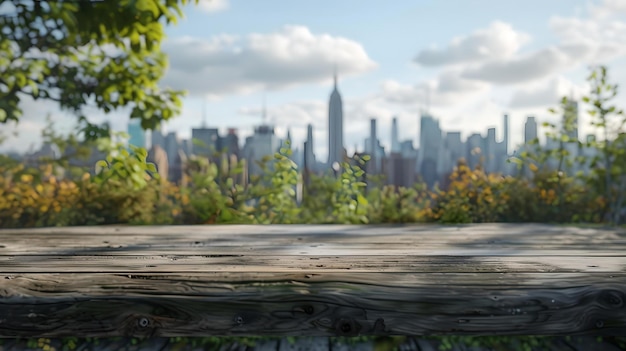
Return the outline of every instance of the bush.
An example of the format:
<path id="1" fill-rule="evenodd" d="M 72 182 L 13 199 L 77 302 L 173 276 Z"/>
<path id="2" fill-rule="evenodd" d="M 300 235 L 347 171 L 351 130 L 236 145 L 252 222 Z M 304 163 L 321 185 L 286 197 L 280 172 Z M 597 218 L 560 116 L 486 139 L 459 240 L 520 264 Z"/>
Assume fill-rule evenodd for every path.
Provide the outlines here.
<path id="1" fill-rule="evenodd" d="M 501 216 L 507 209 L 507 201 L 510 195 L 504 192 L 506 179 L 500 175 L 492 174 L 487 175 L 480 166 L 473 170 L 467 165 L 465 161 L 461 160 L 450 176 L 450 183 L 446 190 L 436 190 L 433 195 L 434 203 L 431 219 L 444 223 L 468 223 L 495 222 L 500 220 Z"/>

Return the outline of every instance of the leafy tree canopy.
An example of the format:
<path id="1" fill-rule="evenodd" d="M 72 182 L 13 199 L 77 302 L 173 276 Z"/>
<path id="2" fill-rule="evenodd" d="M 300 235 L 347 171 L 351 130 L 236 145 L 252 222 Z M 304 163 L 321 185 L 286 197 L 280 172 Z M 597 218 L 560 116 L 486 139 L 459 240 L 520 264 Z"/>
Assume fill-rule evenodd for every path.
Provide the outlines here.
<path id="1" fill-rule="evenodd" d="M 141 119 L 143 128 L 154 129 L 162 120 L 167 120 L 179 113 L 184 92 L 160 88 L 158 84 L 167 66 L 167 57 L 159 48 L 164 36 L 164 27 L 182 17 L 182 6 L 199 0 L 17 0 L 8 2 L 0 0 L 0 89 L 0 123 L 18 122 L 22 114 L 20 102 L 25 97 L 55 101 L 63 109 L 74 112 L 86 126 L 83 131 L 91 138 L 108 134 L 108 128 L 93 128 L 82 112 L 85 106 L 95 106 L 106 113 L 121 108 L 130 108 L 132 118 Z"/>

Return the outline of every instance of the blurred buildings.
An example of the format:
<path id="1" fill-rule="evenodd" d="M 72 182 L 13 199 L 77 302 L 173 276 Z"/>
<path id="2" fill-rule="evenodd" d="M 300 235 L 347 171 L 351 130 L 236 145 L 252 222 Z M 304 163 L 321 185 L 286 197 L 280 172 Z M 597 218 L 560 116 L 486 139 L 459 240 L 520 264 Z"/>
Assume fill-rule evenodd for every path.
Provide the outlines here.
<path id="1" fill-rule="evenodd" d="M 530 176 L 529 169 L 518 169 L 516 164 L 507 161 L 512 156 L 518 156 L 522 152 L 533 152 L 537 148 L 553 150 L 559 147 L 569 152 L 565 163 L 573 165 L 561 169 L 567 172 L 588 172 L 590 164 L 577 164 L 573 161 L 579 156 L 591 156 L 595 154 L 593 150 L 578 142 L 578 103 L 572 99 L 564 114 L 560 128 L 568 135 L 569 140 L 563 141 L 550 140 L 542 145 L 538 143 L 538 124 L 535 116 L 527 116 L 524 127 L 524 143 L 513 152 L 509 149 L 510 139 L 510 120 L 508 115 L 502 115 L 502 132 L 493 127 L 487 129 L 485 133 L 473 133 L 464 138 L 460 131 L 443 131 L 438 119 L 425 110 L 419 117 L 419 130 L 414 134 L 419 142 L 414 146 L 413 138 L 399 140 L 400 127 L 397 117 L 391 120 L 389 150 L 385 149 L 380 139 L 378 119 L 372 117 L 369 122 L 369 136 L 365 139 L 361 150 L 355 150 L 355 155 L 368 155 L 371 159 L 366 165 L 366 179 L 375 180 L 382 179 L 383 184 L 407 187 L 421 181 L 432 187 L 444 184 L 458 163 L 463 158 L 471 168 L 481 167 L 488 173 L 511 175 L 521 172 Z M 188 163 L 200 159 L 232 167 L 240 160 L 245 160 L 245 169 L 242 181 L 247 181 L 249 176 L 261 175 L 263 170 L 260 164 L 265 159 L 271 160 L 282 146 L 293 150 L 292 158 L 302 173 L 305 184 L 312 174 L 337 174 L 341 173 L 340 164 L 353 158 L 347 155 L 344 143 L 343 110 L 342 98 L 338 88 L 338 77 L 335 71 L 333 85 L 328 102 L 328 162 L 322 162 L 315 154 L 314 128 L 310 123 L 306 130 L 306 138 L 302 146 L 291 145 L 291 135 L 288 130 L 285 140 L 276 135 L 274 126 L 266 122 L 267 112 L 264 104 L 262 115 L 263 121 L 241 145 L 237 129 L 229 128 L 223 136 L 218 129 L 208 127 L 205 115 L 202 126 L 191 130 L 191 140 L 180 140 L 175 132 L 164 134 L 159 130 L 152 131 L 150 137 L 149 160 L 156 163 L 160 173 L 171 181 L 178 182 L 183 179 Z M 146 148 L 146 134 L 138 121 L 133 120 L 128 124 L 129 144 Z M 52 145 L 44 145 L 42 149 L 25 157 L 29 163 L 42 156 L 55 157 L 56 153 Z M 559 160 L 553 157 L 537 167 L 559 167 Z M 95 152 L 93 157 L 85 162 L 93 163 L 104 156 Z"/>

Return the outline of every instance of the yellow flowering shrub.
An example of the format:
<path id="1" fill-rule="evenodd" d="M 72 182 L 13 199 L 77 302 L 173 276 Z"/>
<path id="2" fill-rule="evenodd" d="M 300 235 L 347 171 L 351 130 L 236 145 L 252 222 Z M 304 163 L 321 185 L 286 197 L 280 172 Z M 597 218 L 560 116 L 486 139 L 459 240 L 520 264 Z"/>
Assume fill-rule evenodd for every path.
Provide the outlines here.
<path id="1" fill-rule="evenodd" d="M 449 178 L 449 183 L 445 190 L 439 190 L 432 194 L 434 204 L 430 219 L 445 223 L 493 222 L 498 220 L 500 216 L 507 208 L 508 195 L 502 191 L 506 178 L 495 174 L 486 174 L 480 166 L 473 170 L 464 161 L 460 161 L 453 171 Z"/>

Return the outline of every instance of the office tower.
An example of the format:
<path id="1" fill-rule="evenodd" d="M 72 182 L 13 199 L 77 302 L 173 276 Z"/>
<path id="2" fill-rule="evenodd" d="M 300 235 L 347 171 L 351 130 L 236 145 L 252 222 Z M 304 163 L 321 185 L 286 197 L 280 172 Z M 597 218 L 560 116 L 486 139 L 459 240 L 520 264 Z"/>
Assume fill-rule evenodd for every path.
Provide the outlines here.
<path id="1" fill-rule="evenodd" d="M 493 173 L 497 171 L 497 156 L 498 152 L 497 151 L 496 132 L 496 128 L 489 128 L 485 142 L 485 154 L 484 152 L 485 160 L 485 171 L 488 173 Z"/>
<path id="2" fill-rule="evenodd" d="M 420 136 L 418 156 L 418 164 L 419 172 L 423 179 L 430 188 L 437 182 L 438 178 L 437 167 L 438 169 L 438 161 L 442 144 L 442 132 L 440 128 L 438 120 L 427 114 L 422 114 L 420 121 Z"/>
<path id="3" fill-rule="evenodd" d="M 163 150 L 164 148 L 164 143 L 165 139 L 161 131 L 163 127 L 158 127 L 158 128 L 151 131 L 151 148 L 155 146 L 160 146 Z"/>
<path id="4" fill-rule="evenodd" d="M 383 159 L 383 169 L 384 171 L 386 184 L 395 186 L 396 188 L 401 187 L 411 188 L 414 185 L 417 179 L 415 170 L 416 168 L 416 158 L 412 157 L 404 157 L 400 152 L 393 152 L 388 156 Z"/>
<path id="5" fill-rule="evenodd" d="M 478 133 L 474 133 L 468 137 L 467 142 L 467 156 L 468 166 L 474 169 L 481 163 L 481 160 L 484 155 L 485 149 L 485 141 L 482 136 Z"/>
<path id="6" fill-rule="evenodd" d="M 455 167 L 460 159 L 466 157 L 465 145 L 461 138 L 461 132 L 447 132 L 445 137 L 444 144 L 445 148 L 449 155 L 449 159 L 451 164 L 445 167 L 446 171 L 451 171 L 453 167 Z"/>
<path id="7" fill-rule="evenodd" d="M 192 150 L 194 155 L 208 157 L 213 156 L 216 152 L 220 150 L 218 129 L 214 128 L 209 128 L 204 127 L 200 128 L 192 128 Z"/>
<path id="8" fill-rule="evenodd" d="M 191 140 L 187 139 L 185 139 L 181 141 L 181 148 L 187 158 L 189 158 L 192 154 L 192 145 Z"/>
<path id="9" fill-rule="evenodd" d="M 414 148 L 413 141 L 411 140 L 405 140 L 400 143 L 400 152 L 403 158 L 414 158 L 416 162 L 415 162 L 417 165 L 418 151 L 418 150 Z"/>
<path id="10" fill-rule="evenodd" d="M 240 151 L 238 134 L 238 130 L 234 128 L 229 128 L 227 132 L 226 136 L 219 138 L 219 142 L 220 150 L 224 152 L 228 155 L 235 155 L 236 157 L 240 157 Z"/>
<path id="11" fill-rule="evenodd" d="M 313 126 L 310 124 L 308 124 L 307 129 L 307 137 L 304 148 L 304 158 L 305 168 L 313 173 L 316 169 L 316 161 L 313 149 Z"/>
<path id="12" fill-rule="evenodd" d="M 127 131 L 129 135 L 129 139 L 128 144 L 137 147 L 146 148 L 146 141 L 145 132 L 141 125 L 141 121 L 138 119 L 131 119 L 128 124 Z"/>
<path id="13" fill-rule="evenodd" d="M 368 147 L 366 153 L 370 155 L 371 158 L 369 162 L 368 169 L 369 173 L 377 173 L 379 168 L 378 167 L 377 147 L 378 145 L 376 119 L 371 117 L 370 122 L 370 134 Z"/>
<path id="14" fill-rule="evenodd" d="M 156 170 L 162 180 L 169 180 L 169 163 L 166 151 L 158 144 L 153 144 L 150 149 L 148 153 L 146 161 L 155 164 Z"/>
<path id="15" fill-rule="evenodd" d="M 562 123 L 565 128 L 566 116 L 567 113 L 571 113 L 572 115 L 569 128 L 572 129 L 566 132 L 570 139 L 578 142 L 578 102 L 574 100 L 569 100 L 566 109 Z"/>
<path id="16" fill-rule="evenodd" d="M 394 153 L 400 152 L 400 146 L 398 134 L 398 128 L 397 119 L 395 116 L 392 120 L 391 141 L 391 152 Z"/>
<path id="17" fill-rule="evenodd" d="M 537 129 L 537 123 L 535 117 L 531 116 L 528 116 L 525 125 L 525 137 L 524 142 L 527 144 L 536 139 L 538 134 Z"/>
<path id="18" fill-rule="evenodd" d="M 510 131 L 509 128 L 509 118 L 508 114 L 504 114 L 503 119 L 504 132 L 503 139 L 503 148 L 504 154 L 508 156 L 509 150 L 508 148 L 509 144 Z"/>
<path id="19" fill-rule="evenodd" d="M 178 155 L 179 146 L 176 133 L 174 132 L 170 132 L 165 136 L 164 143 L 164 149 L 167 155 L 169 162 L 170 168 L 171 168 Z"/>
<path id="20" fill-rule="evenodd" d="M 337 74 L 335 71 L 334 78 L 334 87 L 329 100 L 329 145 L 328 166 L 332 167 L 334 162 L 342 163 L 344 159 L 343 132 L 343 115 L 342 100 L 337 85 Z"/>
<path id="21" fill-rule="evenodd" d="M 246 139 L 246 143 L 244 147 L 243 154 L 244 158 L 248 161 L 248 171 L 250 175 L 259 175 L 263 174 L 263 170 L 259 164 L 265 157 L 273 158 L 274 154 L 280 149 L 280 143 L 275 134 L 274 128 L 268 125 L 264 124 L 255 128 L 254 134 Z"/>

